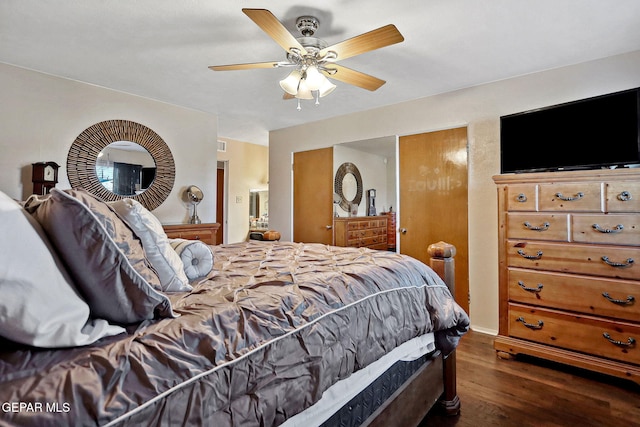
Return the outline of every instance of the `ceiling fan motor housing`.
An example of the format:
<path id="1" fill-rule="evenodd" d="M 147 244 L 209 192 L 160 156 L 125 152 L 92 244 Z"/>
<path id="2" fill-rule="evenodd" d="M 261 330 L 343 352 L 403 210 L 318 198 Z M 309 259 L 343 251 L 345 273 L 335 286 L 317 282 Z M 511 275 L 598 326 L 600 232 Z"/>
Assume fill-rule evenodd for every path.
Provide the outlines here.
<path id="1" fill-rule="evenodd" d="M 302 16 L 297 19 L 296 24 L 297 29 L 301 33 L 303 37 L 310 37 L 314 35 L 319 26 L 319 20 L 312 16 Z"/>

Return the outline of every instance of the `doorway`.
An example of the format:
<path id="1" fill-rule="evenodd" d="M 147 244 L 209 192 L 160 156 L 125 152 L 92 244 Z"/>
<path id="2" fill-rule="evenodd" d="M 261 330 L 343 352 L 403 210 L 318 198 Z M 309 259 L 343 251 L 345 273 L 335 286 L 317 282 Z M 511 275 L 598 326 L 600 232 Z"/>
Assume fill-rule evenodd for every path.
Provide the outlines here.
<path id="1" fill-rule="evenodd" d="M 218 161 L 217 164 L 216 187 L 216 217 L 215 222 L 221 224 L 216 235 L 216 246 L 226 241 L 227 227 L 226 214 L 227 208 L 226 185 L 227 185 L 226 181 L 228 162 L 226 161 Z"/>

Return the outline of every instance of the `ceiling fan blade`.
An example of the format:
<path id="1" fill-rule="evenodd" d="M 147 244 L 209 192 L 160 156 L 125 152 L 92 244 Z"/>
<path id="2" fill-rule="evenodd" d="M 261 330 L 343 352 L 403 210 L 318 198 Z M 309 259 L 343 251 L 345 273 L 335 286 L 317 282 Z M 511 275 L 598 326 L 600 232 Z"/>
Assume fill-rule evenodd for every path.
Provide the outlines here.
<path id="1" fill-rule="evenodd" d="M 276 68 L 280 62 L 276 61 L 273 61 L 271 62 L 252 63 L 236 64 L 212 66 L 207 67 L 215 71 L 221 71 L 244 70 L 248 69 L 269 68 Z"/>
<path id="2" fill-rule="evenodd" d="M 290 94 L 286 92 L 284 92 L 283 97 L 284 100 L 294 99 L 295 97 L 295 96 Z"/>
<path id="3" fill-rule="evenodd" d="M 274 15 L 269 10 L 263 9 L 253 9 L 243 8 L 242 11 L 260 27 L 265 32 L 279 44 L 285 51 L 289 52 L 291 48 L 295 48 L 299 49 L 302 55 L 307 54 L 306 50 L 298 41 Z"/>
<path id="4" fill-rule="evenodd" d="M 352 38 L 333 45 L 323 49 L 319 52 L 319 56 L 323 58 L 330 50 L 337 53 L 337 60 L 341 60 L 367 52 L 401 42 L 405 39 L 393 24 L 390 24 Z"/>
<path id="5" fill-rule="evenodd" d="M 328 77 L 339 81 L 372 91 L 376 90 L 386 83 L 385 81 L 358 71 L 336 64 L 330 64 L 327 68 L 336 70 L 335 74 L 331 74 L 323 71 L 323 74 Z"/>

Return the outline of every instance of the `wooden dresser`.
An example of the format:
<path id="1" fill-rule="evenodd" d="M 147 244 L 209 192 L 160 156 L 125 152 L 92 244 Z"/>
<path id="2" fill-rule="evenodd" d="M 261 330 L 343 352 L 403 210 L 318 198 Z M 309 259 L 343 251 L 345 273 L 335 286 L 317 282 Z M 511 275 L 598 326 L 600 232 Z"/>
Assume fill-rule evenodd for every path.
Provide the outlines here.
<path id="1" fill-rule="evenodd" d="M 204 223 L 200 224 L 185 224 L 163 225 L 165 232 L 169 238 L 179 238 L 191 240 L 199 240 L 207 244 L 212 245 L 216 245 L 216 236 L 219 225 L 218 223 Z"/>
<path id="2" fill-rule="evenodd" d="M 388 218 L 385 216 L 367 216 L 365 217 L 357 217 L 335 218 L 333 223 L 334 233 L 334 246 L 368 247 L 372 249 L 387 250 L 387 224 Z"/>
<path id="3" fill-rule="evenodd" d="M 507 357 L 521 353 L 640 382 L 640 169 L 605 170 L 518 174 L 494 176 L 498 189 L 499 213 L 499 334 L 494 343 L 499 357 Z"/>

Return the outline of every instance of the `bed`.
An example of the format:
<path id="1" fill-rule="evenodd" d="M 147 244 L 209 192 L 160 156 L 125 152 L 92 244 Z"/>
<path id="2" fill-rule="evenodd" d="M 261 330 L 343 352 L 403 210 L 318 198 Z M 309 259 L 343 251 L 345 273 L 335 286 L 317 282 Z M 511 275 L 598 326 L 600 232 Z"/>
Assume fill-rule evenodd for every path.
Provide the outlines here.
<path id="1" fill-rule="evenodd" d="M 11 299 L 0 310 L 0 425 L 43 426 L 76 425 L 126 426 L 131 425 L 299 426 L 324 425 L 416 425 L 438 399 L 451 414 L 460 408 L 455 389 L 455 346 L 469 327 L 468 317 L 452 298 L 454 248 L 442 242 L 429 247 L 433 270 L 415 259 L 391 252 L 303 243 L 254 241 L 208 247 L 214 265 L 204 277 L 177 282 L 152 265 L 142 229 L 157 231 L 156 245 L 162 234 L 150 212 L 143 212 L 138 225 L 119 210 L 78 190 L 53 191 L 51 196 L 37 198 L 17 208 L 0 196 L 4 240 L 0 290 Z M 45 274 L 45 260 L 34 274 L 20 265 L 22 255 L 8 249 L 11 238 L 27 243 L 32 260 L 40 245 L 50 252 L 57 271 Z M 20 318 L 37 297 L 44 303 L 30 314 L 42 319 L 26 323 L 20 332 L 8 328 L 7 318 Z M 59 327 L 43 332 L 38 327 L 44 320 Z M 24 222 L 37 231 L 37 239 L 24 232 Z M 65 282 L 75 291 L 61 299 Z M 88 310 L 72 308 L 86 303 Z"/>

